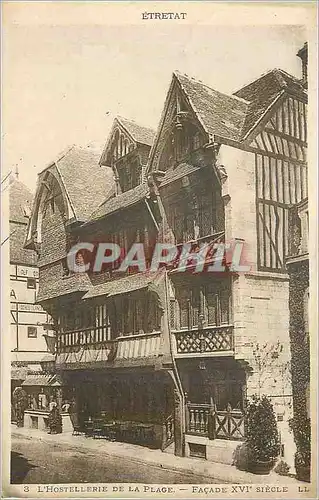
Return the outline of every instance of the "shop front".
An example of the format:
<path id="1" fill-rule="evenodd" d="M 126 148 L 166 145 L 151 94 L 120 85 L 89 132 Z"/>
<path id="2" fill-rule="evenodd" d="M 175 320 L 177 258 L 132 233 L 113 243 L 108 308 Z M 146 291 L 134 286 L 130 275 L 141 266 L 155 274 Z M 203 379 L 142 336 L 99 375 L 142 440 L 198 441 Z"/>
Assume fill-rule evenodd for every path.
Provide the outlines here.
<path id="1" fill-rule="evenodd" d="M 86 370 L 79 370 L 64 372 L 64 379 L 67 380 L 65 397 L 71 402 L 70 410 L 75 429 L 86 434 L 122 441 L 133 442 L 137 444 L 159 448 L 165 447 L 174 440 L 174 398 L 172 381 L 165 371 L 159 371 L 134 368 L 136 369 Z"/>

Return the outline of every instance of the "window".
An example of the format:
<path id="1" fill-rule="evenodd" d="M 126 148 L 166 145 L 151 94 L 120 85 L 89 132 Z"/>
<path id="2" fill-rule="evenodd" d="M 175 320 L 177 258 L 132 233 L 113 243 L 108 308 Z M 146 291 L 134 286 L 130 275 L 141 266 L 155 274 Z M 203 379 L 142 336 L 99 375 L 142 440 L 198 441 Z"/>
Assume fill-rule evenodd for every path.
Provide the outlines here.
<path id="1" fill-rule="evenodd" d="M 110 318 L 112 337 L 115 338 L 120 335 L 129 335 L 140 334 L 144 332 L 151 332 L 160 331 L 161 320 L 161 316 L 156 297 L 150 292 L 145 296 L 120 296 L 111 301 L 110 310 Z"/>
<path id="2" fill-rule="evenodd" d="M 34 278 L 27 278 L 27 288 L 30 289 L 36 289 L 36 279 Z"/>
<path id="3" fill-rule="evenodd" d="M 215 232 L 217 226 L 216 219 L 216 207 L 217 203 L 216 196 L 212 193 L 211 189 L 206 190 L 203 182 L 201 191 L 189 193 L 183 191 L 183 197 L 176 202 L 170 204 L 169 213 L 170 223 L 176 239 L 177 243 L 185 242 L 212 234 Z"/>
<path id="4" fill-rule="evenodd" d="M 191 317 L 192 327 L 197 327 L 199 322 L 200 308 L 200 291 L 199 287 L 198 287 L 191 289 Z"/>
<path id="5" fill-rule="evenodd" d="M 205 286 L 197 286 L 185 285 L 180 287 L 177 291 L 177 297 L 179 316 L 179 325 L 176 324 L 176 328 L 184 329 L 195 328 L 199 326 L 200 315 L 207 326 L 212 326 L 229 325 L 231 321 L 231 312 L 230 303 L 231 291 L 229 283 L 220 283 L 216 282 Z M 171 309 L 171 325 L 173 324 L 172 313 Z"/>
<path id="6" fill-rule="evenodd" d="M 210 287 L 206 287 L 205 293 L 206 303 L 206 313 L 207 321 L 208 325 L 217 325 L 217 294 L 212 291 Z"/>
<path id="7" fill-rule="evenodd" d="M 28 338 L 37 338 L 37 328 L 33 326 L 28 326 L 27 330 L 27 334 Z"/>
<path id="8" fill-rule="evenodd" d="M 206 286 L 204 290 L 206 306 L 206 312 L 207 324 L 213 326 L 229 324 L 230 322 L 230 288 L 227 283 L 221 285 L 213 284 Z"/>
<path id="9" fill-rule="evenodd" d="M 180 322 L 180 328 L 189 328 L 189 320 L 190 302 L 190 298 L 189 289 L 184 289 L 180 290 L 179 302 Z"/>

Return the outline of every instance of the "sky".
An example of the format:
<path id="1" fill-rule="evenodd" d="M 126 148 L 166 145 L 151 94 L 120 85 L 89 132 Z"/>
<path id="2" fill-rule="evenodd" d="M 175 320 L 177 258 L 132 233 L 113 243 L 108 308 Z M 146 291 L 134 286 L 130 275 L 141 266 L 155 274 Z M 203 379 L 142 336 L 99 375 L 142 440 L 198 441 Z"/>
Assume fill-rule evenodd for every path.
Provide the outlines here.
<path id="1" fill-rule="evenodd" d="M 20 181 L 25 182 L 34 192 L 37 174 L 61 151 L 72 144 L 102 146 L 105 142 L 114 117 L 118 114 L 156 129 L 170 82 L 172 73 L 175 69 L 201 80 L 205 83 L 225 93 L 231 93 L 271 69 L 277 67 L 301 78 L 301 63 L 296 53 L 306 40 L 305 28 L 297 25 L 249 26 L 236 26 L 181 24 L 108 25 L 90 22 L 72 25 L 72 20 L 67 21 L 62 17 L 64 22 L 52 24 L 37 22 L 28 23 L 6 22 L 3 31 L 3 155 L 1 176 L 18 165 Z"/>

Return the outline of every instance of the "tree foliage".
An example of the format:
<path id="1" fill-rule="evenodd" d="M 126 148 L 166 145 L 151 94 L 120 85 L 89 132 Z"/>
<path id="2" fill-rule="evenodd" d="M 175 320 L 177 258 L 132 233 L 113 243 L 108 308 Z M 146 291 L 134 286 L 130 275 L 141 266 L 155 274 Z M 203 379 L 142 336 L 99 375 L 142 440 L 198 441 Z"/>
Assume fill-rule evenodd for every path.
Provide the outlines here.
<path id="1" fill-rule="evenodd" d="M 271 401 L 265 396 L 260 397 L 254 396 L 248 404 L 246 416 L 246 439 L 249 456 L 251 461 L 265 461 L 274 460 L 278 457 L 280 449 L 280 444 L 276 418 Z"/>

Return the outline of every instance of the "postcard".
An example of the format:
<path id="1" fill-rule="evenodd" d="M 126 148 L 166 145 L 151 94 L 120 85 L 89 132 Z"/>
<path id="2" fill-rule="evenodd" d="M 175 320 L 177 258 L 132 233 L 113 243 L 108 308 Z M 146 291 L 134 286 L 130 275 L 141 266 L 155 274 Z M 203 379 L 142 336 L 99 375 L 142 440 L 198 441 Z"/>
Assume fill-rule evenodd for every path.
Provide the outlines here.
<path id="1" fill-rule="evenodd" d="M 317 174 L 317 4 L 310 2 L 94 2 L 9 2 L 2 2 L 2 169 L 1 173 L 2 343 L 2 498 L 317 498 Z"/>

